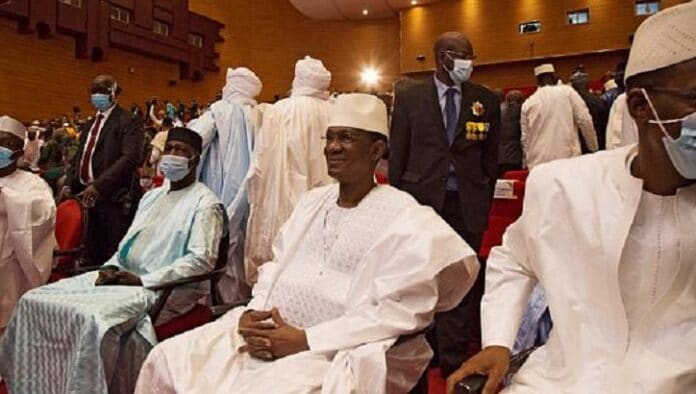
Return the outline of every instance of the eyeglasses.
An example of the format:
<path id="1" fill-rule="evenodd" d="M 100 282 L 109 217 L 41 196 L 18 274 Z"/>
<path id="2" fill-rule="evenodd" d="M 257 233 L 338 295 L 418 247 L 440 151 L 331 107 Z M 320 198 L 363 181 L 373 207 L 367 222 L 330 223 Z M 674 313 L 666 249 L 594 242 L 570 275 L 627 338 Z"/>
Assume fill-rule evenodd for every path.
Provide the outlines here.
<path id="1" fill-rule="evenodd" d="M 458 52 L 450 50 L 445 50 L 444 53 L 453 60 L 455 59 L 474 60 L 476 59 L 476 55 L 471 52 Z"/>
<path id="2" fill-rule="evenodd" d="M 693 90 L 689 91 L 684 90 L 675 88 L 657 87 L 646 87 L 646 89 L 651 90 L 657 92 L 664 93 L 680 97 L 692 102 L 696 102 L 696 91 Z"/>
<path id="3" fill-rule="evenodd" d="M 348 146 L 353 144 L 359 140 L 358 134 L 347 131 L 342 132 L 338 132 L 325 135 L 320 138 L 328 145 L 332 143 L 333 141 L 337 141 L 341 146 Z"/>

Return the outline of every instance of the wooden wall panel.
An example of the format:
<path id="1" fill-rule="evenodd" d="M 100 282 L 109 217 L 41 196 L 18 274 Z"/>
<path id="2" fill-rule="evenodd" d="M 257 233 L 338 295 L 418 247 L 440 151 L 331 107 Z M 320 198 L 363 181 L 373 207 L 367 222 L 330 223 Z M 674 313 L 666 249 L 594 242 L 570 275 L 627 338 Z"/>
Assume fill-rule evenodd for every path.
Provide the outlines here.
<path id="1" fill-rule="evenodd" d="M 629 37 L 644 18 L 635 16 L 633 0 L 447 0 L 427 6 L 411 8 L 401 12 L 402 40 L 402 71 L 406 73 L 423 71 L 434 68 L 432 45 L 439 35 L 448 31 L 462 31 L 469 35 L 477 55 L 477 64 L 501 63 L 532 58 L 540 58 L 568 54 L 582 54 L 605 50 L 625 49 L 629 47 Z M 590 8 L 590 24 L 569 26 L 566 21 L 566 11 Z M 542 32 L 522 35 L 518 32 L 519 22 L 538 20 L 542 23 Z M 663 8 L 684 2 L 687 0 L 662 0 Z M 416 58 L 420 54 L 426 55 L 426 60 L 420 63 Z"/>

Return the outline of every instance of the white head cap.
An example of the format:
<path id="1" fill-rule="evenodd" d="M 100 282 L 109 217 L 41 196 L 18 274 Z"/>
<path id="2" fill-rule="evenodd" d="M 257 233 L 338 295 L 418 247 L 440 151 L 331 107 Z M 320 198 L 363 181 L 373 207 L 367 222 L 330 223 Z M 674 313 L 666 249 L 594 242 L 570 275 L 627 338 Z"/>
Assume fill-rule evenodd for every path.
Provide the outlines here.
<path id="1" fill-rule="evenodd" d="M 0 131 L 6 132 L 14 135 L 23 140 L 24 140 L 26 136 L 27 130 L 24 125 L 20 122 L 10 117 L 5 115 L 5 116 L 0 117 Z"/>
<path id="2" fill-rule="evenodd" d="M 305 58 L 298 61 L 295 67 L 295 77 L 292 86 L 292 96 L 311 96 L 327 100 L 330 94 L 328 90 L 331 80 L 331 73 L 325 67 L 322 61 L 306 56 Z"/>
<path id="3" fill-rule="evenodd" d="M 332 108 L 328 127 L 348 127 L 370 132 L 377 133 L 389 138 L 389 129 L 387 111 L 386 106 L 383 101 L 374 95 L 359 93 L 341 95 L 337 97 Z"/>
<path id="4" fill-rule="evenodd" d="M 543 64 L 538 66 L 534 69 L 534 73 L 536 77 L 542 74 L 549 73 L 554 73 L 555 69 L 553 65 L 551 64 Z"/>
<path id="5" fill-rule="evenodd" d="M 256 105 L 254 98 L 261 92 L 263 86 L 261 80 L 249 69 L 245 67 L 234 68 L 228 68 L 226 76 L 226 84 L 222 91 L 222 95 L 223 99 L 232 102 L 243 104 Z"/>
<path id="6" fill-rule="evenodd" d="M 635 75 L 657 70 L 696 58 L 696 2 L 692 1 L 687 3 L 668 8 L 646 19 L 638 28 L 635 34 L 625 72 L 625 81 Z"/>

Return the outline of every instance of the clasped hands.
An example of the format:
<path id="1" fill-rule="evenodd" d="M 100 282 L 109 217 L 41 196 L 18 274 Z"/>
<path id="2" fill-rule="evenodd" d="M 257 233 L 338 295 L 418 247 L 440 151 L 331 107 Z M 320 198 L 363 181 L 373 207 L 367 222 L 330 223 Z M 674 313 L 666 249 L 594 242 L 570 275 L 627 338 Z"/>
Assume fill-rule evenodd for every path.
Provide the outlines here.
<path id="1" fill-rule="evenodd" d="M 121 271 L 116 267 L 109 266 L 101 268 L 95 282 L 95 286 L 115 285 L 138 286 L 142 286 L 141 279 L 136 275 L 126 271 Z"/>
<path id="2" fill-rule="evenodd" d="M 268 361 L 309 350 L 305 331 L 287 324 L 282 318 L 277 308 L 274 308 L 270 311 L 262 311 L 246 310 L 240 318 L 238 331 L 247 343 L 238 350 L 241 352 L 247 352 L 254 358 Z"/>

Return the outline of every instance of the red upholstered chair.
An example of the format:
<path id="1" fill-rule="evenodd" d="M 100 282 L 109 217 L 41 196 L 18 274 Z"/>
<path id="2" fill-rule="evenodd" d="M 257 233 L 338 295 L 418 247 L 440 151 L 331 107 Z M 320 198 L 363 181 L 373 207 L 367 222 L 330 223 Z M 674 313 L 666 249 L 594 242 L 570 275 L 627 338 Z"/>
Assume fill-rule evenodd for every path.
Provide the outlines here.
<path id="1" fill-rule="evenodd" d="M 48 281 L 53 282 L 73 275 L 79 265 L 84 249 L 87 231 L 86 232 L 88 217 L 87 211 L 77 199 L 69 199 L 60 203 L 57 208 L 56 214 L 55 235 L 57 243 L 57 247 L 54 253 L 54 267 Z"/>
<path id="2" fill-rule="evenodd" d="M 482 245 L 479 252 L 479 257 L 483 259 L 487 258 L 492 248 L 501 244 L 503 235 L 508 226 L 514 222 L 521 216 L 524 197 L 526 179 L 528 175 L 528 171 L 511 171 L 506 173 L 502 181 L 509 181 L 504 186 L 508 186 L 512 182 L 512 193 L 496 193 L 489 215 L 489 222 L 488 227 L 483 236 Z M 501 190 L 500 184 L 495 189 Z M 502 194 L 509 194 L 503 197 Z"/>
<path id="3" fill-rule="evenodd" d="M 159 342 L 168 338 L 210 322 L 217 316 L 233 306 L 222 306 L 222 300 L 218 290 L 218 283 L 221 277 L 225 274 L 228 255 L 229 243 L 229 234 L 225 234 L 221 240 L 218 253 L 218 259 L 212 272 L 192 277 L 178 280 L 151 287 L 149 290 L 162 291 L 162 294 L 155 305 L 150 309 L 149 314 L 153 323 L 156 322 L 158 316 L 162 309 L 165 305 L 172 291 L 178 287 L 193 283 L 197 283 L 206 281 L 210 281 L 211 301 L 211 307 L 197 304 L 189 311 L 166 322 L 155 327 L 155 332 Z"/>

